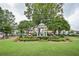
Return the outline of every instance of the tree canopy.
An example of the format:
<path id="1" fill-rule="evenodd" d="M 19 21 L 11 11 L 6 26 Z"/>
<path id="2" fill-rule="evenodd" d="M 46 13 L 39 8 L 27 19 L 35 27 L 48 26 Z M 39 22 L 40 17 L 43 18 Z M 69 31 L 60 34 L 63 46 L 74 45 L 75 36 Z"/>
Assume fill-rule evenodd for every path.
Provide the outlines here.
<path id="1" fill-rule="evenodd" d="M 61 3 L 26 3 L 25 6 L 27 7 L 27 11 L 26 9 L 25 14 L 28 19 L 32 19 L 32 20 L 37 26 L 41 21 L 42 19 L 42 22 L 46 24 L 47 25 L 49 30 L 53 30 L 55 32 L 57 29 L 58 31 L 65 30 L 69 30 L 70 29 L 70 25 L 68 23 L 65 19 L 63 15 L 63 4 Z"/>
<path id="2" fill-rule="evenodd" d="M 8 10 L 3 10 L 0 6 L 0 32 L 2 32 L 6 34 L 6 36 L 12 32 L 15 24 L 15 17 L 12 12 L 11 12 Z"/>
<path id="3" fill-rule="evenodd" d="M 26 31 L 28 31 L 32 26 L 33 28 L 33 22 L 31 21 L 24 20 L 20 21 L 20 22 L 18 26 L 18 30 L 19 30 L 21 34 L 25 32 Z M 22 38 L 22 35 L 21 36 Z"/>

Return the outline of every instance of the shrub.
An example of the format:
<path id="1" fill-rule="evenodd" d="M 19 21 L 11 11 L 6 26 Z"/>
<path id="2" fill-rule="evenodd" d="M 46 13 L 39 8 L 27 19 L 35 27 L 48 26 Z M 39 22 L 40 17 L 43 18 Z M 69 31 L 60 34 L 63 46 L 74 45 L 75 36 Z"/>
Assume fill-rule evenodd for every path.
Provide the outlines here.
<path id="1" fill-rule="evenodd" d="M 50 37 L 37 37 L 38 39 L 42 40 L 46 40 Z"/>
<path id="2" fill-rule="evenodd" d="M 60 41 L 64 41 L 63 37 L 62 39 L 48 39 L 48 41 L 55 41 L 59 42 Z"/>
<path id="3" fill-rule="evenodd" d="M 56 42 L 63 41 L 72 41 L 70 39 L 65 37 L 66 38 L 59 37 L 61 36 L 54 36 L 56 35 L 52 36 L 42 37 L 30 36 L 25 36 L 21 38 L 21 37 L 16 38 L 15 41 L 37 41 L 41 40 L 54 41 L 58 41 Z"/>
<path id="4" fill-rule="evenodd" d="M 60 35 L 61 38 L 64 38 L 64 35 Z"/>
<path id="5" fill-rule="evenodd" d="M 72 42 L 69 38 L 65 38 L 65 41 L 69 41 Z"/>
<path id="6" fill-rule="evenodd" d="M 48 38 L 55 39 L 59 39 L 61 37 L 59 36 L 53 35 L 55 36 L 51 36 Z"/>
<path id="7" fill-rule="evenodd" d="M 40 40 L 36 37 L 35 37 L 29 36 L 31 37 L 25 37 L 18 39 L 21 41 L 36 41 Z"/>
<path id="8" fill-rule="evenodd" d="M 20 38 L 18 37 L 14 40 L 15 42 L 19 41 Z"/>
<path id="9" fill-rule="evenodd" d="M 59 39 L 59 36 L 49 36 L 45 37 L 36 37 L 39 38 L 40 40 L 44 40 L 55 39 Z"/>
<path id="10" fill-rule="evenodd" d="M 60 36 L 51 36 L 53 37 L 49 37 L 48 40 L 49 41 L 64 41 L 64 39 L 59 37 Z"/>

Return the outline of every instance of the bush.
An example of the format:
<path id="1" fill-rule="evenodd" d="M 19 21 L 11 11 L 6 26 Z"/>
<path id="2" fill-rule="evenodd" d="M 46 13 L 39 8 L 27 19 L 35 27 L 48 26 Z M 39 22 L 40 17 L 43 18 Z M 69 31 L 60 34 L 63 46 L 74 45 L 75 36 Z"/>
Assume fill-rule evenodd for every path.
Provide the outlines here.
<path id="1" fill-rule="evenodd" d="M 60 39 L 48 39 L 48 41 L 58 41 L 56 42 L 62 41 L 66 41 L 62 38 Z"/>
<path id="2" fill-rule="evenodd" d="M 49 37 L 48 40 L 49 41 L 64 41 L 64 39 L 59 37 L 60 36 L 51 36 L 53 37 Z"/>
<path id="3" fill-rule="evenodd" d="M 52 36 L 42 37 L 30 36 L 24 37 L 26 36 L 22 37 L 23 38 L 19 37 L 14 40 L 16 41 L 37 41 L 41 40 L 54 41 L 58 41 L 56 42 L 63 41 L 71 41 L 71 40 L 65 37 L 66 38 L 63 38 L 59 36 Z"/>
<path id="4" fill-rule="evenodd" d="M 64 38 L 64 35 L 60 35 L 61 38 Z"/>
<path id="5" fill-rule="evenodd" d="M 66 41 L 72 42 L 69 38 L 65 38 L 65 42 Z"/>
<path id="6" fill-rule="evenodd" d="M 53 35 L 55 36 L 51 36 L 48 38 L 55 39 L 59 39 L 61 37 L 59 36 Z"/>
<path id="7" fill-rule="evenodd" d="M 20 41 L 36 41 L 40 40 L 36 37 L 34 37 L 30 36 L 32 37 L 27 37 L 19 38 Z"/>
<path id="8" fill-rule="evenodd" d="M 46 40 L 50 37 L 37 37 L 38 39 L 42 40 Z"/>
<path id="9" fill-rule="evenodd" d="M 39 38 L 40 40 L 44 40 L 53 39 L 59 39 L 59 36 L 49 36 L 45 37 L 36 37 Z"/>
<path id="10" fill-rule="evenodd" d="M 19 37 L 18 37 L 14 40 L 15 42 L 19 41 Z"/>

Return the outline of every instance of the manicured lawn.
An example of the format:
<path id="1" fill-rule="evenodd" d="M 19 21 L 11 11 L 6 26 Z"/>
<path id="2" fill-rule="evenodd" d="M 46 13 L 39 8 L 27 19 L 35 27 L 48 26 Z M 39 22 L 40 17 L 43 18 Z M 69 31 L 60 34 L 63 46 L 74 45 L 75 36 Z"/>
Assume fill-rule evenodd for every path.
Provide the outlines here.
<path id="1" fill-rule="evenodd" d="M 23 42 L 15 42 L 12 40 L 0 40 L 0 55 L 4 55 L 8 56 L 6 55 L 13 56 L 18 56 L 16 55 L 21 56 L 21 55 L 24 56 L 31 56 L 29 55 L 34 56 L 64 56 L 62 55 L 67 56 L 71 56 L 71 55 L 75 56 L 79 56 L 79 38 L 77 37 L 71 37 L 69 38 L 73 41 L 71 42 L 59 42 L 45 41 L 35 41 L 31 42 L 33 41 Z"/>

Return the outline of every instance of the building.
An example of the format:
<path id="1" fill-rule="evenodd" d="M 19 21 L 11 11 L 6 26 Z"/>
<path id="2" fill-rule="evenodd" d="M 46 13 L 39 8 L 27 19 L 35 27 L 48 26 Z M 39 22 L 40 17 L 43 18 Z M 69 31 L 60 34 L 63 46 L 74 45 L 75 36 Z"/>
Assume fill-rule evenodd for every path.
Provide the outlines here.
<path id="1" fill-rule="evenodd" d="M 44 23 L 40 23 L 36 28 L 35 26 L 35 31 L 38 37 L 39 36 L 47 36 L 47 27 Z"/>

